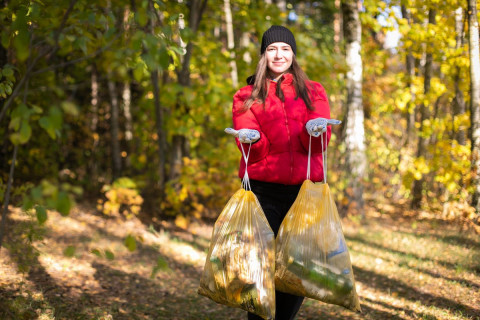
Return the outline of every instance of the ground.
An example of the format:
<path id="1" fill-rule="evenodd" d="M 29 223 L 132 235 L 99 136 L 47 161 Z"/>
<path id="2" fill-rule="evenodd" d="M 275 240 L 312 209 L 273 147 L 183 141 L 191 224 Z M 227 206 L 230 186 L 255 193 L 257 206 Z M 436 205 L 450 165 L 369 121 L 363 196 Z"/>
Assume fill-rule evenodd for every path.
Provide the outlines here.
<path id="1" fill-rule="evenodd" d="M 202 320 L 233 319 L 246 319 L 244 311 L 217 304 L 196 293 L 209 244 L 213 224 L 196 221 L 181 228 L 170 222 L 161 220 L 146 223 L 136 218 L 104 217 L 86 206 L 77 205 L 67 218 L 49 211 L 49 218 L 43 227 L 36 227 L 29 217 L 15 208 L 11 209 L 6 247 L 0 250 L 0 319 L 68 319 L 198 319 Z M 366 220 L 344 219 L 343 226 L 352 261 L 357 290 L 363 310 L 362 314 L 354 313 L 341 307 L 307 299 L 297 316 L 297 320 L 332 319 L 480 319 L 480 240 L 478 234 L 458 221 L 443 221 L 428 213 L 400 214 L 397 207 L 385 207 L 368 210 Z M 31 239 L 23 237 L 19 230 L 32 229 Z M 137 242 L 125 240 L 130 234 Z"/>

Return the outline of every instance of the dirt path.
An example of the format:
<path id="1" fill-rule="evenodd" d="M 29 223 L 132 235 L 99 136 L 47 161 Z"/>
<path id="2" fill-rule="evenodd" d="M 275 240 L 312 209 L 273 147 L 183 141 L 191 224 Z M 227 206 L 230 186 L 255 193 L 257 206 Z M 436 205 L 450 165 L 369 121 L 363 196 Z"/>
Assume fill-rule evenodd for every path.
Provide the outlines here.
<path id="1" fill-rule="evenodd" d="M 35 240 L 32 246 L 16 232 L 22 228 L 35 225 L 16 209 L 10 214 L 15 226 L 9 234 L 8 249 L 0 252 L 0 319 L 172 319 L 216 319 L 245 319 L 245 312 L 217 304 L 197 294 L 198 282 L 205 258 L 212 226 L 204 224 L 192 224 L 185 230 L 164 221 L 158 223 L 156 227 L 146 226 L 136 219 L 103 218 L 84 208 L 77 208 L 66 218 L 51 212 L 44 228 L 32 227 L 34 237 L 43 236 L 43 240 Z M 480 319 L 480 240 L 478 235 L 447 222 L 430 219 L 408 220 L 395 219 L 387 214 L 373 213 L 362 226 L 345 220 L 344 228 L 354 268 L 358 292 L 362 303 L 363 315 L 355 314 L 342 308 L 307 299 L 299 313 L 297 320 L 331 319 Z M 136 239 L 137 248 L 132 252 L 126 248 L 125 239 L 129 234 Z"/>

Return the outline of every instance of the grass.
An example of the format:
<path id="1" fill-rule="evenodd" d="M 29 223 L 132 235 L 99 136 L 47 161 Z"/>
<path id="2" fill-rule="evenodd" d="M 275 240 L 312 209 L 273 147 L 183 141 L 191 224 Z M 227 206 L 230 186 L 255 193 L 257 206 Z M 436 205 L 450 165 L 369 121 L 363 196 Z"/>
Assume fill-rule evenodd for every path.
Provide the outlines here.
<path id="1" fill-rule="evenodd" d="M 0 250 L 0 319 L 10 320 L 37 319 L 46 320 L 107 319 L 190 319 L 194 320 L 246 319 L 244 311 L 219 305 L 197 294 L 198 283 L 205 259 L 212 226 L 198 222 L 183 230 L 166 221 L 159 221 L 155 227 L 143 224 L 139 219 L 104 218 L 83 207 L 76 207 L 67 218 L 50 211 L 45 227 L 38 227 L 15 208 L 10 215 L 7 249 Z M 455 320 L 480 319 L 480 240 L 478 235 L 456 223 L 432 219 L 416 219 L 376 212 L 363 222 L 355 220 L 344 220 L 344 229 L 356 279 L 357 291 L 361 299 L 363 314 L 356 314 L 341 307 L 306 299 L 297 317 L 298 320 L 323 319 L 436 319 Z M 133 235 L 137 241 L 137 249 L 131 253 L 123 243 L 127 235 Z M 34 242 L 27 241 L 19 230 L 32 229 Z M 65 256 L 64 250 L 73 245 L 75 250 L 70 250 L 71 257 Z"/>

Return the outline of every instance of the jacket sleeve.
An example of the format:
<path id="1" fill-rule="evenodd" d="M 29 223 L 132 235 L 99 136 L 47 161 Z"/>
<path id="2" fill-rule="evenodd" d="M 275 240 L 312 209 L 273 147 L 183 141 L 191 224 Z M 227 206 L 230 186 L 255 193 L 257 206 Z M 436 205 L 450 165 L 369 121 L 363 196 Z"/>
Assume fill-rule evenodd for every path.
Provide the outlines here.
<path id="1" fill-rule="evenodd" d="M 316 82 L 311 82 L 314 87 L 313 93 L 311 96 L 312 102 L 312 106 L 314 110 L 307 109 L 304 125 L 309 121 L 309 120 L 321 117 L 321 118 L 330 119 L 330 109 L 327 96 L 325 90 L 322 85 Z M 312 137 L 311 144 L 312 149 L 312 153 L 321 153 L 327 148 L 331 135 L 331 126 L 327 126 L 327 130 L 326 133 L 323 133 L 323 150 L 322 147 L 322 140 L 321 136 L 317 137 Z M 309 141 L 310 137 L 305 127 L 304 126 L 300 138 L 302 143 L 307 151 L 309 147 Z"/>
<path id="2" fill-rule="evenodd" d="M 233 125 L 235 130 L 246 129 L 252 129 L 257 130 L 260 134 L 260 139 L 251 145 L 249 160 L 249 163 L 257 162 L 263 159 L 267 155 L 269 147 L 269 141 L 263 132 L 262 132 L 260 124 L 254 114 L 250 109 L 246 111 L 243 110 L 243 102 L 250 96 L 250 92 L 245 90 L 240 89 L 233 97 L 233 109 L 232 107 Z M 248 154 L 250 144 L 244 142 L 243 146 L 245 153 Z M 241 150 L 240 143 L 238 138 L 236 138 L 237 147 Z"/>

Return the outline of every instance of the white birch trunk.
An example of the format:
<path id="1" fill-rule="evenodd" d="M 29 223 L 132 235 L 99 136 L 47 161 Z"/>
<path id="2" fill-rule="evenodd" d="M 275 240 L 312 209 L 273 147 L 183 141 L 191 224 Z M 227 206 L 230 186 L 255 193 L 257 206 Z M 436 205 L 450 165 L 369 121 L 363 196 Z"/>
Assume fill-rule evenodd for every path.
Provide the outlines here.
<path id="1" fill-rule="evenodd" d="M 346 0 L 342 2 L 343 24 L 346 48 L 346 62 L 348 67 L 347 78 L 347 99 L 345 125 L 346 161 L 347 169 L 350 175 L 349 187 L 347 191 L 347 195 L 350 201 L 349 209 L 364 216 L 363 182 L 366 172 L 367 163 L 366 154 L 364 122 L 364 114 L 362 96 L 362 76 L 361 39 L 361 25 L 359 17 L 358 5 L 357 0 Z"/>
<path id="2" fill-rule="evenodd" d="M 234 40 L 233 23 L 231 9 L 230 4 L 230 0 L 224 0 L 224 9 L 227 31 L 227 46 L 230 53 L 230 57 L 231 59 L 230 63 L 231 71 L 232 84 L 234 88 L 238 88 L 238 76 L 237 67 L 235 59 L 235 55 L 234 46 L 235 48 Z"/>
<path id="3" fill-rule="evenodd" d="M 472 162 L 472 167 L 474 175 L 473 179 L 474 187 L 474 193 L 472 199 L 472 206 L 476 208 L 477 214 L 480 215 L 480 64 L 479 41 L 479 23 L 478 25 L 476 2 L 475 0 L 468 0 L 468 15 L 469 37 L 470 72 L 470 90 L 471 96 L 470 103 L 471 117 Z"/>

